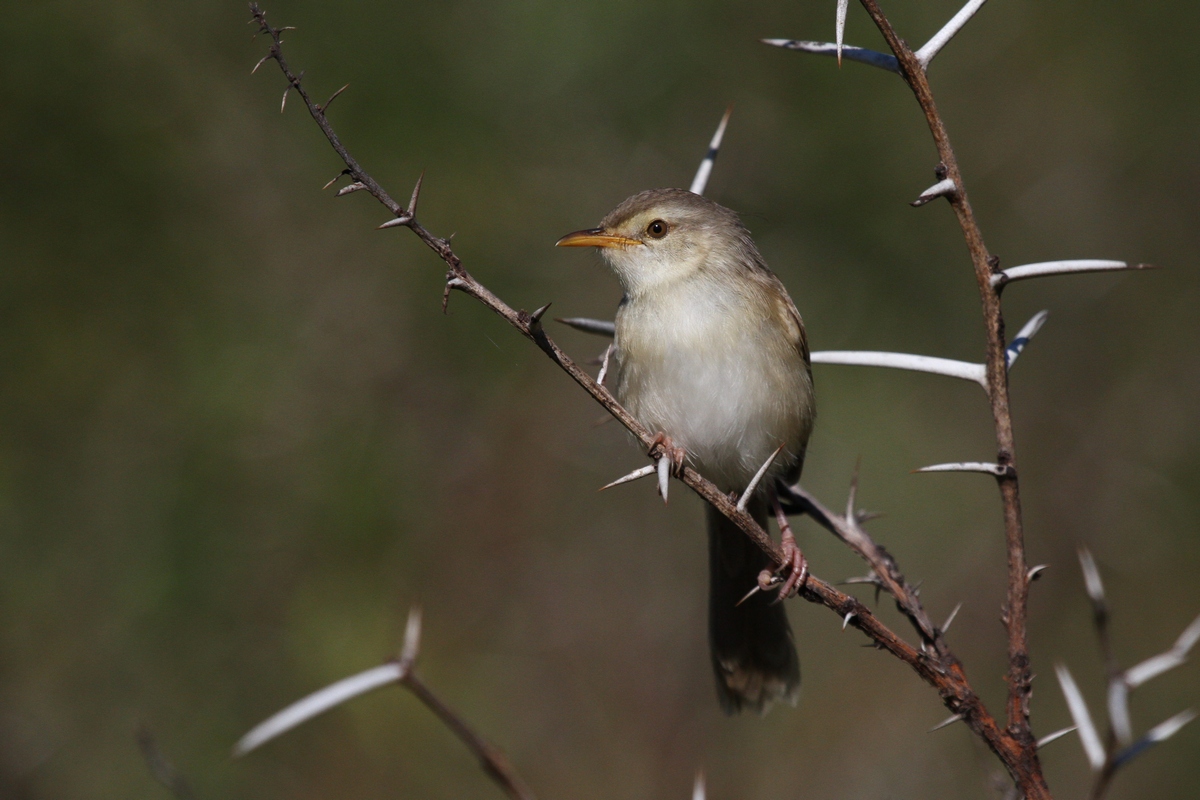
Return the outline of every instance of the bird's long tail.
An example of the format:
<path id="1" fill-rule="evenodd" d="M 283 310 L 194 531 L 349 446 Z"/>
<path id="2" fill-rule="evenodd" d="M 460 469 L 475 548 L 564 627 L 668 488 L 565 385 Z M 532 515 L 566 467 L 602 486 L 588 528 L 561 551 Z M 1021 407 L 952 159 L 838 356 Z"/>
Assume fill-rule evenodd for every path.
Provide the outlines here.
<path id="1" fill-rule="evenodd" d="M 759 571 L 774 566 L 769 558 L 733 523 L 710 505 L 707 509 L 710 561 L 709 637 L 718 695 L 723 710 L 730 715 L 748 707 L 763 713 L 776 699 L 795 703 L 800 686 L 800 667 L 784 605 L 775 601 L 774 593 L 756 593 L 739 606 L 738 602 L 756 585 Z M 765 530 L 767 515 L 764 501 L 756 498 L 746 508 Z"/>

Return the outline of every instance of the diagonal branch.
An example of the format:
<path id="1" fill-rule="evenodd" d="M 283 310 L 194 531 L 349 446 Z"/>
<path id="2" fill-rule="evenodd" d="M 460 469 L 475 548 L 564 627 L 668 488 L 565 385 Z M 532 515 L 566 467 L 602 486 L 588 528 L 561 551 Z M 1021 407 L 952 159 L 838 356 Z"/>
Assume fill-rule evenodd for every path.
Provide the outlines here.
<path id="1" fill-rule="evenodd" d="M 257 3 L 249 5 L 261 31 L 272 39 L 268 57 L 275 60 L 346 167 L 344 174 L 387 207 L 395 217 L 388 227 L 409 227 L 448 267 L 444 304 L 455 289 L 480 301 L 532 342 L 647 447 L 651 459 L 664 455 L 650 432 L 617 402 L 609 391 L 574 362 L 547 335 L 541 325 L 541 309 L 533 313 L 512 309 L 469 274 L 447 241 L 430 233 L 416 220 L 416 191 L 408 207 L 401 206 L 359 165 L 337 138 L 321 106 L 315 104 L 283 56 L 279 30 L 269 25 Z M 964 714 L 967 723 L 995 749 L 1006 747 L 1007 739 L 974 692 L 957 660 L 934 652 L 923 643 L 921 649 L 914 648 L 879 620 L 865 604 L 811 574 L 799 592 L 805 600 L 826 606 L 867 635 L 876 646 L 899 658 L 936 689 L 951 712 Z M 783 553 L 760 525 L 723 492 L 692 468 L 685 465 L 678 479 L 736 524 L 780 567 L 785 563 Z M 924 616 L 918 629 L 935 643 L 940 637 Z"/>

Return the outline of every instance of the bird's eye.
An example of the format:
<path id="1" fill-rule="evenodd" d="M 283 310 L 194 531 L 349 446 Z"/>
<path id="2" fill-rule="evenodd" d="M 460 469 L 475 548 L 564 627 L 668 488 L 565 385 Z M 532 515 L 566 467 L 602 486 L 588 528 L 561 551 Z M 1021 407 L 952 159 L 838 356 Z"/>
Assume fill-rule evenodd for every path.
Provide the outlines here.
<path id="1" fill-rule="evenodd" d="M 646 230 L 647 234 L 653 238 L 660 239 L 664 237 L 668 230 L 667 224 L 661 220 L 653 220 L 648 226 Z"/>

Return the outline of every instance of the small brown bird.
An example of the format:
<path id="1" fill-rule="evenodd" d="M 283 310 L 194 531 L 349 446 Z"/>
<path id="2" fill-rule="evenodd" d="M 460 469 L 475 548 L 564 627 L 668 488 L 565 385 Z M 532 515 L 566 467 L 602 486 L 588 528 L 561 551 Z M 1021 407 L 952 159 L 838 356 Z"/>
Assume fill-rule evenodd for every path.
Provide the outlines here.
<path id="1" fill-rule="evenodd" d="M 776 449 L 783 448 L 747 509 L 763 527 L 773 506 L 790 570 L 780 589 L 779 600 L 793 592 L 806 576 L 805 564 L 774 491 L 775 479 L 798 480 L 815 415 L 815 407 L 808 348 L 801 316 L 779 279 L 769 270 L 735 212 L 683 189 L 656 189 L 633 195 L 608 214 L 597 228 L 575 232 L 560 239 L 557 246 L 597 246 L 625 291 L 616 315 L 614 348 L 615 396 L 636 419 L 655 432 L 678 466 L 685 460 L 724 490 L 741 492 Z M 784 607 L 761 591 L 738 604 L 773 564 L 735 525 L 712 507 L 707 507 L 710 563 L 710 647 L 720 703 L 729 714 L 747 707 L 763 711 L 776 699 L 795 701 L 800 683 L 799 664 Z"/>

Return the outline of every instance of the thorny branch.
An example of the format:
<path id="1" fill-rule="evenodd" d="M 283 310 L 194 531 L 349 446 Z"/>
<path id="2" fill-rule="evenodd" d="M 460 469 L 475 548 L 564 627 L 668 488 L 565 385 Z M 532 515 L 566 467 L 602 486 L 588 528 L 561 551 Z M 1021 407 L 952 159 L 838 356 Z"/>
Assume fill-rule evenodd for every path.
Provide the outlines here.
<path id="1" fill-rule="evenodd" d="M 234 756 L 244 755 L 303 723 L 347 701 L 382 687 L 395 684 L 405 688 L 435 714 L 476 757 L 486 773 L 513 800 L 536 800 L 534 794 L 511 765 L 504 753 L 479 734 L 423 682 L 416 673 L 416 663 L 421 649 L 422 615 L 420 607 L 412 607 L 408 616 L 402 650 L 399 656 L 378 666 L 327 686 L 290 705 L 253 728 L 238 741 L 234 748 Z"/>
<path id="2" fill-rule="evenodd" d="M 1032 676 L 1027 639 L 1027 569 L 1006 366 L 1004 322 L 1001 305 L 1002 283 L 993 284 L 993 277 L 998 271 L 1000 260 L 989 253 L 967 195 L 960 168 L 943 121 L 939 113 L 926 74 L 926 65 L 896 32 L 876 0 L 860 0 L 898 60 L 901 75 L 912 90 L 926 118 L 941 162 L 936 177 L 952 184 L 953 190 L 946 194 L 960 224 L 978 281 L 986 331 L 986 374 L 998 452 L 997 463 L 1006 470 L 996 476 L 1002 498 L 1008 566 L 1007 598 L 1003 617 L 1008 633 L 1008 724 L 1000 747 L 990 741 L 1028 800 L 1051 796 L 1042 772 L 1029 720 Z"/>
<path id="3" fill-rule="evenodd" d="M 846 517 L 835 516 L 797 487 L 791 490 L 793 508 L 803 508 L 855 550 L 872 567 L 872 582 L 894 596 L 901 611 L 913 623 L 921 640 L 918 650 L 884 625 L 863 602 L 810 575 L 800 591 L 805 600 L 826 606 L 871 638 L 875 645 L 905 662 L 938 692 L 946 706 L 989 744 L 1024 787 L 1025 763 L 1031 758 L 1038 784 L 1041 780 L 1034 750 L 1023 747 L 1028 730 L 1027 715 L 1017 714 L 1021 724 L 1003 731 L 974 692 L 961 665 L 921 606 L 917 592 L 904 580 L 890 555 L 870 539 L 860 525 L 864 517 L 853 508 L 853 493 Z M 325 107 L 314 102 L 282 54 L 281 29 L 270 26 L 262 10 L 252 2 L 253 21 L 272 40 L 266 60 L 275 59 L 288 82 L 287 93 L 294 89 L 346 167 L 343 172 L 352 182 L 340 192 L 366 190 L 395 215 L 381 227 L 407 227 L 448 266 L 443 307 L 454 289 L 476 298 L 528 338 L 649 449 L 651 457 L 663 456 L 651 433 L 633 418 L 600 383 L 579 367 L 546 334 L 540 323 L 548 305 L 531 312 L 512 309 L 468 273 L 446 239 L 433 235 L 415 218 L 420 180 L 407 207 L 395 201 L 350 155 L 326 118 Z M 1005 378 L 1005 347 L 997 293 L 991 290 L 992 265 L 961 189 L 961 177 L 915 56 L 895 35 L 872 0 L 862 0 L 888 36 L 906 75 L 926 110 L 947 166 L 947 174 L 960 189 L 951 198 L 959 212 L 983 286 L 987 287 L 984 301 L 990 323 L 987 373 L 1001 447 L 1000 458 L 1003 474 L 998 476 L 1005 498 L 1010 534 L 1010 571 L 1016 558 L 1022 583 L 1019 591 L 1010 591 L 1009 628 L 1020 633 L 1020 654 L 1024 655 L 1024 567 Z M 729 497 L 693 469 L 685 466 L 678 478 L 742 529 L 778 565 L 784 564 L 783 553 L 760 526 Z M 1020 688 L 1021 706 L 1027 710 L 1028 670 L 1026 657 L 1013 687 Z M 1035 787 L 1028 797 L 1047 797 Z M 1012 546 L 1014 525 L 1016 546 Z"/>

